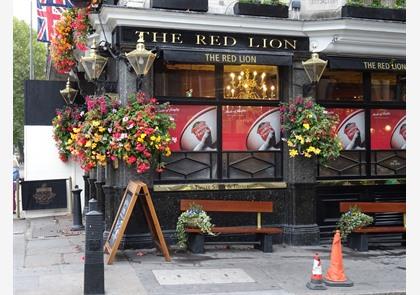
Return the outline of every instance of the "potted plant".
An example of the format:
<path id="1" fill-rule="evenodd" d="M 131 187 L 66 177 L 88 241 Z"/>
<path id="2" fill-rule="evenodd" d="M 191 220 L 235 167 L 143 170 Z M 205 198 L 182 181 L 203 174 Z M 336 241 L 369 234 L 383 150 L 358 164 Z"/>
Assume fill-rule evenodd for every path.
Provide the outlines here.
<path id="1" fill-rule="evenodd" d="M 340 231 L 341 239 L 343 240 L 356 229 L 362 227 L 367 226 L 373 223 L 373 217 L 370 216 L 361 212 L 359 208 L 355 206 L 350 208 L 350 210 L 342 214 L 337 224 L 337 227 Z"/>
<path id="2" fill-rule="evenodd" d="M 343 6 L 341 12 L 342 17 L 364 18 L 371 19 L 376 19 L 398 21 L 406 21 L 406 12 L 405 7 L 406 5 L 405 0 L 395 0 L 394 5 L 390 6 L 382 4 L 381 0 L 372 0 L 370 5 L 366 4 L 366 1 L 362 0 L 347 0 L 346 5 Z"/>
<path id="3" fill-rule="evenodd" d="M 154 8 L 170 9 L 179 10 L 186 10 L 203 12 L 207 12 L 208 10 L 208 0 L 151 0 L 151 7 Z"/>
<path id="4" fill-rule="evenodd" d="M 211 222 L 211 218 L 207 214 L 202 208 L 201 206 L 196 204 L 192 203 L 190 207 L 178 217 L 176 228 L 177 244 L 181 249 L 185 249 L 187 245 L 187 239 L 188 237 L 186 231 L 185 233 L 185 228 L 191 227 L 194 228 L 199 228 L 203 234 L 216 235 L 212 231 L 213 226 L 214 226 Z"/>
<path id="5" fill-rule="evenodd" d="M 310 98 L 297 97 L 292 102 L 282 104 L 280 108 L 281 119 L 284 127 L 281 133 L 285 136 L 281 139 L 287 142 L 289 149 L 289 156 L 292 158 L 298 157 L 311 158 L 317 156 L 320 163 L 324 164 L 329 160 L 337 158 L 340 154 L 342 146 L 335 132 L 335 127 L 338 121 L 337 116 L 330 115 L 323 107 L 316 103 Z"/>
<path id="6" fill-rule="evenodd" d="M 279 0 L 239 0 L 239 2 L 235 3 L 234 8 L 234 13 L 238 15 L 246 15 L 261 16 L 283 18 L 288 18 L 288 1 L 286 2 Z"/>

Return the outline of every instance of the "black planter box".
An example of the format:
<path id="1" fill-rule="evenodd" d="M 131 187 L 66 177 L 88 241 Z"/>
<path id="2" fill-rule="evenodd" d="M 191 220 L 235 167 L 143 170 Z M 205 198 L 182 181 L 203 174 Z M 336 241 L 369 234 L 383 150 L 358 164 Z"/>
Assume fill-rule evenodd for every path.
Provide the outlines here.
<path id="1" fill-rule="evenodd" d="M 288 18 L 288 6 L 284 5 L 271 5 L 261 4 L 241 3 L 236 3 L 234 6 L 234 13 L 237 15 L 245 15 L 262 16 L 282 18 Z"/>
<path id="2" fill-rule="evenodd" d="M 366 7 L 354 6 L 343 6 L 341 12 L 341 16 L 344 17 L 362 18 L 371 19 L 389 20 L 396 21 L 406 21 L 406 10 L 404 9 L 377 8 Z"/>
<path id="3" fill-rule="evenodd" d="M 152 0 L 151 3 L 151 7 L 154 8 L 170 9 L 179 10 L 189 10 L 194 11 L 207 12 L 208 10 L 208 0 Z"/>

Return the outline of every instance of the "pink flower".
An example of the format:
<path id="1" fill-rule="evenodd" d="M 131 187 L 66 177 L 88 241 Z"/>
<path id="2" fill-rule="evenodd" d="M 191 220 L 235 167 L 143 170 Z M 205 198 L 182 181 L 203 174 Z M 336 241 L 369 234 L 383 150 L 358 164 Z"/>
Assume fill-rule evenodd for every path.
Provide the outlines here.
<path id="1" fill-rule="evenodd" d="M 130 165 L 136 162 L 137 160 L 135 156 L 130 156 L 127 160 L 127 161 Z"/>

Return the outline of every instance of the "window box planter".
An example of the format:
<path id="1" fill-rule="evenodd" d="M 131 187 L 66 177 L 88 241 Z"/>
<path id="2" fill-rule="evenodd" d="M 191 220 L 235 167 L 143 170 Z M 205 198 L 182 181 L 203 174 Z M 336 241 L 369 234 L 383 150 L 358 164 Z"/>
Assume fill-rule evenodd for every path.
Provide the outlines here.
<path id="1" fill-rule="evenodd" d="M 208 10 L 208 0 L 152 0 L 151 3 L 151 7 L 154 8 L 168 9 L 181 10 L 189 10 L 194 11 L 207 12 Z"/>
<path id="2" fill-rule="evenodd" d="M 282 18 L 288 18 L 288 6 L 284 5 L 270 5 L 262 4 L 242 3 L 236 3 L 234 6 L 234 13 L 237 15 L 245 15 L 262 16 Z"/>
<path id="3" fill-rule="evenodd" d="M 342 7 L 341 14 L 342 17 L 362 18 L 371 19 L 390 20 L 395 21 L 406 21 L 406 9 L 377 8 L 368 7 L 354 6 L 348 6 L 346 5 Z"/>

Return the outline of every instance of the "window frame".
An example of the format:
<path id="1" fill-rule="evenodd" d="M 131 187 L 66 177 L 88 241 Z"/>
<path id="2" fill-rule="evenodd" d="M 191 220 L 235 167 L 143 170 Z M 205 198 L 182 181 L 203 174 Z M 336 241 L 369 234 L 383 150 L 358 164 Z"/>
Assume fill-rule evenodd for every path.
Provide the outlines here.
<path id="1" fill-rule="evenodd" d="M 398 76 L 405 74 L 405 71 L 372 71 L 360 70 L 363 75 L 363 100 L 359 101 L 348 101 L 327 100 L 316 97 L 316 102 L 326 108 L 352 108 L 363 109 L 365 112 L 365 126 L 366 146 L 366 150 L 357 152 L 365 153 L 365 158 L 366 160 L 365 165 L 366 175 L 350 176 L 345 175 L 343 176 L 320 176 L 320 163 L 317 164 L 317 180 L 324 180 L 349 179 L 375 179 L 398 178 L 405 178 L 407 174 L 381 175 L 375 175 L 372 173 L 376 168 L 372 166 L 372 157 L 375 152 L 396 151 L 404 151 L 402 150 L 395 150 L 391 149 L 387 150 L 371 150 L 371 136 L 370 132 L 371 124 L 371 112 L 375 109 L 395 109 L 406 110 L 406 102 L 400 99 L 399 94 L 397 96 L 398 101 L 371 101 L 371 94 L 372 90 L 371 83 L 371 73 L 384 72 L 388 72 L 396 74 Z M 318 96 L 317 84 L 315 92 Z M 336 69 L 339 71 L 345 71 L 345 69 Z M 354 69 L 347 70 L 354 72 Z M 349 151 L 353 153 L 357 151 Z"/>
<path id="2" fill-rule="evenodd" d="M 283 180 L 283 158 L 284 144 L 282 143 L 281 151 L 222 151 L 222 132 L 218 132 L 217 139 L 217 151 L 207 152 L 208 153 L 216 153 L 217 173 L 215 178 L 183 180 L 179 179 L 173 180 L 165 179 L 161 179 L 161 175 L 155 178 L 155 183 L 160 184 L 187 183 L 245 182 L 253 181 L 257 182 L 272 181 L 279 181 Z M 211 105 L 217 107 L 217 125 L 219 130 L 222 130 L 222 116 L 223 106 L 255 106 L 278 107 L 288 96 L 290 84 L 289 76 L 292 70 L 292 65 L 288 66 L 270 65 L 277 68 L 278 76 L 277 86 L 279 96 L 278 99 L 272 100 L 254 99 L 256 100 L 246 99 L 230 99 L 224 97 L 224 64 L 216 63 L 208 63 L 215 66 L 215 98 L 195 97 L 181 97 L 155 96 L 160 103 L 168 102 L 172 105 L 181 105 L 185 104 L 196 105 Z M 272 153 L 276 162 L 274 168 L 275 173 L 280 170 L 279 177 L 265 178 L 237 178 L 233 179 L 223 178 L 223 158 L 226 153 L 248 153 L 251 155 L 259 153 Z M 202 152 L 186 151 L 172 152 L 175 153 L 204 153 Z M 155 78 L 153 81 L 153 93 L 155 93 Z M 154 70 L 154 76 L 157 74 Z M 196 63 L 187 63 L 190 64 L 198 64 Z M 160 68 L 164 68 L 161 64 Z"/>

